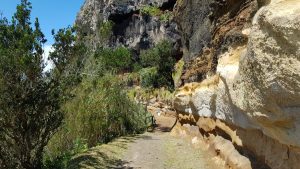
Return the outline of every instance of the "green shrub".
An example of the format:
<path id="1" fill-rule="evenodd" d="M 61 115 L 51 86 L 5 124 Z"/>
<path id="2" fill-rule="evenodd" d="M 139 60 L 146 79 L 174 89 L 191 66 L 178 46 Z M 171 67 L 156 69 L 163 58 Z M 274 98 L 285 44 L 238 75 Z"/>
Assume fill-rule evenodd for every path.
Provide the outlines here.
<path id="1" fill-rule="evenodd" d="M 142 11 L 140 12 L 144 15 L 157 16 L 158 16 L 162 13 L 161 12 L 159 8 L 155 6 L 145 5 L 147 6 L 143 6 L 140 11 Z"/>
<path id="2" fill-rule="evenodd" d="M 96 52 L 95 56 L 98 60 L 99 66 L 101 66 L 102 67 L 104 71 L 115 72 L 126 71 L 130 70 L 132 62 L 132 56 L 130 51 L 129 50 L 129 49 L 122 47 L 120 47 L 115 49 L 109 48 L 104 48 L 100 49 Z"/>
<path id="3" fill-rule="evenodd" d="M 68 163 L 71 159 L 72 158 L 72 154 L 68 153 L 66 153 L 53 159 L 49 157 L 45 157 L 43 169 L 66 169 L 68 165 Z"/>
<path id="4" fill-rule="evenodd" d="M 160 16 L 160 20 L 163 22 L 167 22 L 171 20 L 173 16 L 173 13 L 170 11 L 166 11 L 161 15 Z"/>
<path id="5" fill-rule="evenodd" d="M 117 137 L 129 134 L 142 133 L 145 129 L 145 121 L 146 113 L 143 107 L 131 101 L 123 90 L 124 86 L 122 85 L 122 81 L 114 76 L 108 74 L 102 77 L 90 77 L 83 79 L 82 83 L 72 92 L 77 95 L 70 101 L 65 104 L 63 108 L 65 112 L 65 117 L 64 124 L 59 132 L 54 135 L 47 147 L 46 156 L 54 162 L 58 158 L 62 158 L 63 160 L 68 160 L 68 155 L 73 155 L 82 150 L 84 150 L 88 147 L 94 146 L 100 143 L 106 143 Z"/>
<path id="6" fill-rule="evenodd" d="M 150 68 L 146 68 L 142 69 L 139 71 L 141 83 L 141 86 L 146 88 L 150 87 L 150 88 L 158 86 L 156 84 L 156 79 L 158 75 L 156 67 L 152 67 Z"/>
<path id="7" fill-rule="evenodd" d="M 66 169 L 68 166 L 69 161 L 71 160 L 74 155 L 87 151 L 88 147 L 86 141 L 78 138 L 76 139 L 75 139 L 72 145 L 73 147 L 70 149 L 60 153 L 59 155 L 53 157 L 53 156 L 46 155 L 44 159 L 44 164 L 43 169 Z"/>
<path id="8" fill-rule="evenodd" d="M 142 51 L 141 52 L 140 58 L 141 64 L 144 67 L 153 67 L 158 66 L 158 65 L 160 61 L 160 53 L 159 48 L 156 47 L 154 48 Z"/>
<path id="9" fill-rule="evenodd" d="M 140 78 L 138 73 L 132 72 L 134 73 L 130 73 L 122 77 L 126 79 L 123 79 L 123 80 L 127 86 L 131 87 L 135 85 L 139 85 L 139 82 Z"/>
<path id="10" fill-rule="evenodd" d="M 165 86 L 169 88 L 169 89 L 173 89 L 174 87 L 173 79 L 172 78 L 172 74 L 176 61 L 173 57 L 172 52 L 172 47 L 171 43 L 165 40 L 156 45 L 155 47 L 141 52 L 140 61 L 141 59 L 141 64 L 145 67 L 156 67 L 157 69 L 157 74 L 155 87 L 161 87 Z"/>
<path id="11" fill-rule="evenodd" d="M 153 98 L 156 98 L 163 102 L 168 104 L 171 105 L 173 100 L 174 100 L 174 93 L 170 92 L 172 91 L 167 90 L 164 88 L 143 88 L 135 87 L 137 88 L 132 88 L 127 91 L 128 96 L 132 99 L 138 98 L 142 101 L 148 101 Z"/>
<path id="12" fill-rule="evenodd" d="M 1 16 L 0 19 L 0 168 L 17 169 L 33 169 L 42 168 L 43 151 L 45 146 L 53 135 L 61 125 L 63 117 L 61 109 L 61 104 L 68 96 L 67 89 L 75 83 L 70 84 L 68 79 L 65 78 L 65 74 L 75 74 L 70 68 L 71 60 L 76 62 L 77 57 L 72 55 L 74 59 L 70 59 L 70 54 L 77 51 L 74 41 L 75 37 L 71 29 L 64 29 L 54 36 L 55 42 L 53 46 L 54 50 L 50 58 L 56 66 L 52 71 L 44 72 L 43 56 L 44 56 L 43 46 L 46 41 L 45 37 L 41 30 L 38 18 L 36 18 L 33 24 L 30 16 L 32 7 L 30 2 L 26 0 L 22 0 L 17 6 L 17 10 L 10 22 Z M 76 82 L 79 78 L 71 78 Z"/>
<path id="13" fill-rule="evenodd" d="M 133 65 L 133 72 L 136 72 L 140 71 L 143 67 L 139 62 L 135 62 Z"/>
<path id="14" fill-rule="evenodd" d="M 141 64 L 145 67 L 151 67 L 163 65 L 170 65 L 171 63 L 172 67 L 175 63 L 175 61 L 172 57 L 172 47 L 171 43 L 166 40 L 164 40 L 159 43 L 153 48 L 147 50 L 141 51 L 140 60 L 141 60 Z M 172 61 L 169 63 L 165 63 L 161 61 Z"/>
<path id="15" fill-rule="evenodd" d="M 143 15 L 154 16 L 159 17 L 160 21 L 164 22 L 168 22 L 173 16 L 173 13 L 170 11 L 161 11 L 157 6 L 153 6 L 147 5 L 145 6 L 143 6 L 140 11 L 141 11 L 142 16 Z"/>
<path id="16" fill-rule="evenodd" d="M 104 22 L 101 22 L 99 26 L 99 33 L 103 41 L 108 40 L 112 34 L 112 31 L 114 24 L 112 21 L 108 21 Z"/>

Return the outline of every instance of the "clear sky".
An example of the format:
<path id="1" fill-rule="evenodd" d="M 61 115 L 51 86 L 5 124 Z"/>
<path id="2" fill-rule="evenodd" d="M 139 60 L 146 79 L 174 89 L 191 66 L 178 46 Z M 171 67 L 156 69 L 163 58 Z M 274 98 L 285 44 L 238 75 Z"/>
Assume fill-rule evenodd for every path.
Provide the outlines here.
<path id="1" fill-rule="evenodd" d="M 76 16 L 84 2 L 84 0 L 29 0 L 32 4 L 32 12 L 31 14 L 32 18 L 38 17 L 40 22 L 41 28 L 47 39 L 47 45 L 51 45 L 53 43 L 53 39 L 51 34 L 51 30 L 53 29 L 57 30 L 68 26 L 73 24 L 76 18 Z M 0 0 L 0 13 L 4 13 L 2 15 L 10 20 L 10 19 L 16 10 L 16 6 L 20 3 L 20 0 Z"/>

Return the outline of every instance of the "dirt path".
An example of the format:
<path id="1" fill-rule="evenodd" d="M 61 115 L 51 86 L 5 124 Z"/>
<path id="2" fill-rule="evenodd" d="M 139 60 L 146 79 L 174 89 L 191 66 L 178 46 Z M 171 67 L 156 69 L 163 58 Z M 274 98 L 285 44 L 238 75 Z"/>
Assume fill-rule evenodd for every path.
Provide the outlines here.
<path id="1" fill-rule="evenodd" d="M 205 153 L 194 148 L 182 139 L 177 138 L 173 137 L 168 133 L 158 132 L 153 133 L 147 133 L 128 147 L 128 150 L 125 154 L 125 161 L 129 162 L 124 166 L 127 168 L 153 169 L 214 169 L 215 167 L 212 161 L 207 157 Z"/>
<path id="2" fill-rule="evenodd" d="M 204 152 L 198 149 L 193 148 L 192 146 L 183 139 L 177 138 L 170 135 L 168 131 L 175 121 L 176 120 L 165 117 L 158 118 L 159 128 L 155 132 L 142 134 L 142 135 L 131 137 L 125 137 L 118 139 L 111 143 L 99 146 L 92 149 L 75 157 L 71 162 L 70 168 L 74 169 L 78 168 L 101 169 L 107 168 L 134 169 L 222 169 L 216 166 L 210 157 Z"/>

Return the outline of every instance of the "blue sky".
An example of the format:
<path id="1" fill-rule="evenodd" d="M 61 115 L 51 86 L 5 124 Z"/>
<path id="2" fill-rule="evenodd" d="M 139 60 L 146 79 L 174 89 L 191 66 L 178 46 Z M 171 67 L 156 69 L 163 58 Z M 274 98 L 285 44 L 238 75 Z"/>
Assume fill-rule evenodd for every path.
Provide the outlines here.
<path id="1" fill-rule="evenodd" d="M 29 0 L 32 4 L 32 12 L 31 14 L 32 18 L 38 17 L 40 22 L 41 28 L 47 39 L 48 40 L 46 45 L 51 45 L 54 41 L 51 34 L 51 30 L 53 29 L 57 30 L 68 26 L 73 24 L 76 18 L 77 12 L 79 12 L 80 8 L 84 2 L 84 0 Z M 16 10 L 16 6 L 20 3 L 20 0 L 0 0 L 0 12 L 6 17 L 10 20 L 10 19 Z"/>

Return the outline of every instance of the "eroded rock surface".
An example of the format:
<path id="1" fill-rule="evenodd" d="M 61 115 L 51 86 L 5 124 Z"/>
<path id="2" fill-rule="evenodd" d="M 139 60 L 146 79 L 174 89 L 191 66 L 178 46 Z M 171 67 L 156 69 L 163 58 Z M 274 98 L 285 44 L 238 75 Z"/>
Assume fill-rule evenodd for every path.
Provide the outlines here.
<path id="1" fill-rule="evenodd" d="M 256 0 L 200 0 L 196 1 L 182 0 L 177 2 L 175 10 L 175 19 L 179 26 L 182 37 L 182 42 L 184 54 L 183 58 L 186 63 L 185 68 L 185 72 L 182 78 L 185 82 L 190 82 L 204 80 L 207 74 L 215 73 L 217 65 L 217 61 L 220 54 L 228 50 L 228 47 L 233 46 L 245 45 L 249 37 L 243 33 L 243 30 L 248 30 L 251 26 L 251 21 L 253 16 L 258 9 L 260 5 Z"/>
<path id="2" fill-rule="evenodd" d="M 206 144 L 232 168 L 248 169 L 253 168 L 298 169 L 300 158 L 300 37 L 300 0 L 294 0 L 139 0 L 87 0 L 78 16 L 76 23 L 81 29 L 81 37 L 96 49 L 98 43 L 103 39 L 99 33 L 99 25 L 104 22 L 111 21 L 115 23 L 112 34 L 105 45 L 113 47 L 118 46 L 131 47 L 138 57 L 140 50 L 150 48 L 162 39 L 167 39 L 173 42 L 176 55 L 181 55 L 182 50 L 185 67 L 181 78 L 185 85 L 177 90 L 173 106 L 176 110 L 179 122 L 173 132 L 179 135 L 191 136 L 191 143 L 202 142 Z M 175 18 L 163 23 L 157 16 L 143 16 L 140 11 L 146 5 L 155 5 L 163 12 L 172 11 Z M 155 105 L 153 111 L 157 112 Z"/>
<path id="3" fill-rule="evenodd" d="M 138 55 L 141 50 L 150 48 L 162 40 L 168 40 L 174 44 L 174 55 L 181 57 L 181 37 L 179 33 L 177 24 L 171 19 L 167 21 L 165 20 L 161 20 L 159 16 L 143 15 L 140 11 L 146 6 L 155 6 L 163 13 L 173 10 L 176 0 L 86 0 L 77 17 L 76 24 L 80 29 L 80 34 L 81 38 L 94 48 L 98 47 L 100 42 L 104 40 L 106 35 L 101 35 L 99 31 L 102 23 L 109 21 L 113 21 L 112 35 L 108 37 L 108 41 L 100 45 L 113 47 L 118 46 L 123 46 L 131 48 Z"/>
<path id="4" fill-rule="evenodd" d="M 300 81 L 300 1 L 294 0 L 279 0 L 268 2 L 260 2 L 256 5 L 267 5 L 260 8 L 253 17 L 251 25 L 243 27 L 240 31 L 248 40 L 247 44 L 231 44 L 223 51 L 217 55 L 218 61 L 215 76 L 207 76 L 203 82 L 187 84 L 177 91 L 174 107 L 179 113 L 180 124 L 177 130 L 190 130 L 184 125 L 189 124 L 199 126 L 202 139 L 208 142 L 219 155 L 224 157 L 229 165 L 238 168 L 263 168 L 286 169 L 299 169 L 300 149 Z M 244 159 L 241 157 L 247 157 L 250 161 Z M 237 157 L 242 159 L 236 161 Z"/>

